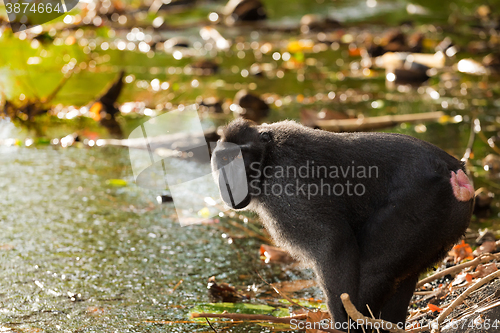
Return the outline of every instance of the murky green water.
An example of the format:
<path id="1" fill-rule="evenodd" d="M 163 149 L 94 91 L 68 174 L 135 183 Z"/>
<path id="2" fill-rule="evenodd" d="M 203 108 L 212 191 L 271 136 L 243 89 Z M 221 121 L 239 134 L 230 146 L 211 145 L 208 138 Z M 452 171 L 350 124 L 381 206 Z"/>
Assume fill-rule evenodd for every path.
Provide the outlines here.
<path id="1" fill-rule="evenodd" d="M 47 332 L 183 332 L 206 331 L 205 327 L 195 324 L 166 324 L 165 322 L 188 321 L 188 310 L 195 305 L 209 301 L 206 290 L 206 280 L 213 275 L 240 284 L 259 282 L 253 269 L 258 268 L 265 274 L 266 269 L 258 261 L 258 243 L 254 240 L 236 240 L 235 245 L 228 245 L 218 229 L 208 226 L 181 227 L 175 220 L 173 205 L 158 206 L 155 194 L 134 186 L 116 187 L 106 185 L 107 179 L 122 178 L 132 181 L 127 150 L 108 148 L 100 150 L 72 149 L 65 150 L 45 149 L 2 149 L 0 153 L 0 227 L 0 323 L 17 331 L 37 332 L 35 327 Z"/>

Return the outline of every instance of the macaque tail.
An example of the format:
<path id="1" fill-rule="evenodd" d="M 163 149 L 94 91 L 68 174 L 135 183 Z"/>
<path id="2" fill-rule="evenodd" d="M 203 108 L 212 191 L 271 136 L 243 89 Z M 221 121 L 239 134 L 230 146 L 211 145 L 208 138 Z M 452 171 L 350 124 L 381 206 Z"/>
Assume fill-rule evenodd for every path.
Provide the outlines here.
<path id="1" fill-rule="evenodd" d="M 460 201 L 468 201 L 475 197 L 475 192 L 473 186 L 471 182 L 463 170 L 459 169 L 457 172 L 451 171 L 451 177 L 450 182 L 453 189 L 454 196 Z"/>

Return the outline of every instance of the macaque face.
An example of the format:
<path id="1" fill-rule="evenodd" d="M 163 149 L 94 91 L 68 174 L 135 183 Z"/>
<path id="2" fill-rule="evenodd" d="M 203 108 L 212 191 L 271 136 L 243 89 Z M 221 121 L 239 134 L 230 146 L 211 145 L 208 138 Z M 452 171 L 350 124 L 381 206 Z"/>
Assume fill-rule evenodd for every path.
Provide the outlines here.
<path id="1" fill-rule="evenodd" d="M 234 209 L 243 209 L 250 204 L 252 197 L 249 187 L 250 182 L 257 180 L 258 169 L 251 165 L 257 163 L 260 168 L 267 144 L 271 141 L 271 134 L 265 131 L 260 131 L 250 123 L 246 122 L 242 123 L 237 132 L 226 132 L 218 143 L 212 154 L 212 170 L 222 198 L 225 204 Z"/>
<path id="2" fill-rule="evenodd" d="M 245 165 L 241 148 L 237 144 L 219 141 L 216 148 L 212 154 L 212 170 L 222 198 L 225 204 L 231 208 L 236 209 L 244 209 L 250 202 L 251 198 L 248 189 L 248 183 Z"/>

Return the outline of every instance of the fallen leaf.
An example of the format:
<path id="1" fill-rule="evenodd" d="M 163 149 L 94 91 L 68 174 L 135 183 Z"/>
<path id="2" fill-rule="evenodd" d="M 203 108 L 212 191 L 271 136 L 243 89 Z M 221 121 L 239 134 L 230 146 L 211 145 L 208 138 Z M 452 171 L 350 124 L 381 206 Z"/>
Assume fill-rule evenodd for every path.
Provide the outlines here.
<path id="1" fill-rule="evenodd" d="M 456 275 L 455 279 L 454 279 L 450 285 L 450 289 L 452 286 L 453 288 L 462 287 L 463 282 L 467 282 L 467 275 L 470 273 L 466 272 L 462 272 L 462 273 Z"/>
<path id="2" fill-rule="evenodd" d="M 107 186 L 108 185 L 119 187 L 122 187 L 127 186 L 128 182 L 126 180 L 120 179 L 108 179 L 106 182 Z"/>
<path id="3" fill-rule="evenodd" d="M 469 244 L 465 243 L 464 239 L 459 244 L 455 245 L 451 251 L 450 251 L 454 257 L 455 259 L 455 263 L 461 262 L 463 260 L 472 260 L 473 258 L 472 253 L 472 249 Z"/>
<path id="4" fill-rule="evenodd" d="M 474 249 L 473 255 L 476 257 L 482 254 L 487 253 L 493 253 L 496 248 L 496 242 L 494 241 L 484 241 L 475 251 Z"/>
<path id="5" fill-rule="evenodd" d="M 481 278 L 486 276 L 498 270 L 498 269 L 495 263 L 486 263 L 488 264 L 484 264 L 478 265 L 475 272 L 468 274 L 475 278 Z"/>
<path id="6" fill-rule="evenodd" d="M 284 292 L 295 292 L 300 291 L 304 289 L 309 288 L 316 285 L 316 281 L 314 280 L 295 280 L 293 281 L 286 281 L 278 283 L 274 283 L 271 285 L 279 290 L 279 291 Z"/>
<path id="7" fill-rule="evenodd" d="M 260 256 L 262 260 L 266 263 L 288 263 L 296 261 L 285 251 L 279 248 L 263 244 L 262 244 L 260 248 Z"/>
<path id="8" fill-rule="evenodd" d="M 89 306 L 87 309 L 87 313 L 98 315 L 103 314 L 105 311 L 105 309 L 100 307 L 94 306 Z"/>
<path id="9" fill-rule="evenodd" d="M 0 244 L 0 250 L 4 250 L 6 251 L 11 250 L 15 248 L 13 245 L 9 244 Z"/>
<path id="10" fill-rule="evenodd" d="M 306 329 L 306 333 L 319 333 L 324 332 L 324 331 L 317 329 L 311 328 L 307 328 L 308 327 L 319 327 L 330 328 L 330 317 L 328 312 L 319 311 L 315 311 L 315 312 L 310 311 L 308 314 L 307 318 L 306 323 L 309 323 L 309 325 L 306 324 Z"/>
<path id="11" fill-rule="evenodd" d="M 429 302 L 428 307 L 429 309 L 434 312 L 434 311 L 441 312 L 443 309 L 433 304 L 430 304 Z"/>
<path id="12" fill-rule="evenodd" d="M 209 292 L 210 299 L 214 302 L 227 302 L 232 303 L 240 301 L 244 299 L 248 299 L 247 296 L 239 292 L 233 287 L 226 283 L 222 282 L 217 283 L 214 276 L 211 276 L 208 280 L 207 288 Z"/>

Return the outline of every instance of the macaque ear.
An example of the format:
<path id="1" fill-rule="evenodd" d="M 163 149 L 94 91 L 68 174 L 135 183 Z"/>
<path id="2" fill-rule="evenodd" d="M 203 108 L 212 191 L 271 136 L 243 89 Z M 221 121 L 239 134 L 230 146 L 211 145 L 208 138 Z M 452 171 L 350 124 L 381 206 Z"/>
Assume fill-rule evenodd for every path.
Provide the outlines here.
<path id="1" fill-rule="evenodd" d="M 212 155 L 212 169 L 214 178 L 218 186 L 221 197 L 225 204 L 234 209 L 240 209 L 245 207 L 249 204 L 250 198 L 244 160 L 240 147 L 234 143 L 224 142 L 218 142 L 216 147 Z"/>
<path id="2" fill-rule="evenodd" d="M 260 141 L 265 143 L 270 142 L 272 138 L 271 139 L 271 134 L 268 132 L 261 132 L 259 135 L 259 137 Z"/>

